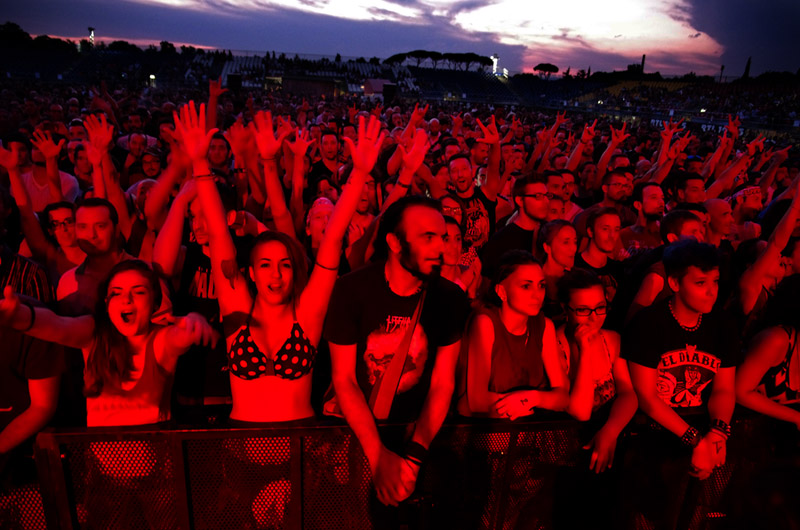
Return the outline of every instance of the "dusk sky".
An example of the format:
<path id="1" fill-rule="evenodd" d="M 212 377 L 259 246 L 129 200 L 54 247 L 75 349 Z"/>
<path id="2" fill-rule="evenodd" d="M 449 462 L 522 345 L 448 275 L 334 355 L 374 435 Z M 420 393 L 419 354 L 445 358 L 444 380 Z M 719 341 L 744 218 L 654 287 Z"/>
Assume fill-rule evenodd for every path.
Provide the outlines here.
<path id="1" fill-rule="evenodd" d="M 500 65 L 513 73 L 530 70 L 539 62 L 550 62 L 562 69 L 618 70 L 640 61 L 643 53 L 647 54 L 646 72 L 716 74 L 724 63 L 726 76 L 741 76 L 748 56 L 753 56 L 752 75 L 771 70 L 796 72 L 800 66 L 797 31 L 800 26 L 800 0 L 554 0 L 545 2 L 532 0 L 69 0 L 12 0 L 2 7 L 5 20 L 17 23 L 27 32 L 75 39 L 86 38 L 88 25 L 96 28 L 97 38 L 146 44 L 164 41 L 227 49 L 312 54 L 386 58 L 393 54 L 418 49 L 500 55 Z"/>

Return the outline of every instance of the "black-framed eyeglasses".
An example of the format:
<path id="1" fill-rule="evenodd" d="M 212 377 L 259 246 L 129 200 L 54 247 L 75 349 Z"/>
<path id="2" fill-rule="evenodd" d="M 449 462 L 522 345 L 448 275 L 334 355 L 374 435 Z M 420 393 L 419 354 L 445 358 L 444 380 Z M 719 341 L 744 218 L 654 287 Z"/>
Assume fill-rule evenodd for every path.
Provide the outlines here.
<path id="1" fill-rule="evenodd" d="M 540 193 L 523 194 L 518 196 L 525 198 L 533 198 L 536 200 L 541 200 L 546 197 L 546 198 L 551 199 L 555 196 L 551 193 L 546 193 L 538 192 Z"/>
<path id="2" fill-rule="evenodd" d="M 594 313 L 598 316 L 605 316 L 608 311 L 608 305 L 602 305 L 595 308 L 591 308 L 585 307 L 574 308 L 570 306 L 566 306 L 576 315 L 582 317 L 587 317 Z"/>
<path id="3" fill-rule="evenodd" d="M 67 228 L 72 226 L 76 223 L 74 218 L 68 218 L 60 222 L 56 220 L 51 221 L 49 226 L 52 230 L 56 230 L 59 228 Z"/>

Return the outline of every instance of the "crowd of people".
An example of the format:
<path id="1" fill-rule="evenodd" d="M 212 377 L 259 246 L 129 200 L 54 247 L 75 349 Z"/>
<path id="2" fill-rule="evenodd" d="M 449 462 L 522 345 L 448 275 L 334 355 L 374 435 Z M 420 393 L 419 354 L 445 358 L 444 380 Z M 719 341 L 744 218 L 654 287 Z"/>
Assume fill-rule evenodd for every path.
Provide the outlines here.
<path id="1" fill-rule="evenodd" d="M 0 359 L 0 450 L 4 481 L 12 480 L 33 435 L 46 426 L 145 426 L 169 421 L 199 425 L 227 406 L 225 425 L 306 425 L 339 416 L 350 426 L 370 464 L 378 517 L 392 518 L 391 509 L 412 496 L 431 443 L 448 416 L 509 422 L 552 410 L 586 423 L 586 472 L 606 475 L 632 509 L 607 515 L 640 511 L 637 500 L 654 494 L 654 475 L 668 485 L 661 504 L 645 515 L 660 525 L 674 525 L 682 503 L 693 502 L 678 484 L 708 477 L 725 462 L 735 404 L 799 426 L 800 358 L 796 339 L 800 324 L 800 177 L 792 146 L 744 135 L 734 115 L 720 137 L 671 120 L 659 128 L 528 109 L 465 109 L 425 104 L 386 106 L 359 99 L 309 100 L 272 93 L 235 95 L 211 80 L 207 103 L 146 93 L 117 102 L 104 88 L 83 95 L 36 93 L 24 101 L 0 147 L 0 288 Z M 615 448 L 634 417 L 646 426 L 624 453 Z M 378 428 L 383 421 L 408 422 L 404 437 L 391 437 Z"/>

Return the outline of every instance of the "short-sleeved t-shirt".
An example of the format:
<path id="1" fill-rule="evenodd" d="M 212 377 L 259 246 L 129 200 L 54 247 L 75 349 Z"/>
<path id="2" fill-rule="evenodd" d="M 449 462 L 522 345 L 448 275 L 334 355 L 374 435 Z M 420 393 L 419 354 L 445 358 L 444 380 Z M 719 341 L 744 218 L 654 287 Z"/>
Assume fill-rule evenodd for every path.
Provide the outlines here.
<path id="1" fill-rule="evenodd" d="M 713 384 L 713 379 L 719 369 L 736 366 L 741 349 L 739 334 L 730 329 L 725 313 L 718 311 L 703 315 L 701 324 L 696 331 L 689 331 L 680 326 L 670 312 L 668 299 L 641 310 L 634 318 L 622 337 L 621 354 L 627 361 L 658 370 L 657 388 L 659 397 L 669 406 L 680 412 L 694 410 L 707 405 Z"/>
<path id="2" fill-rule="evenodd" d="M 323 335 L 329 342 L 339 345 L 356 345 L 356 379 L 367 401 L 397 351 L 411 321 L 421 294 L 404 297 L 392 292 L 385 279 L 385 262 L 378 262 L 341 277 L 338 281 L 331 296 Z M 438 348 L 456 343 L 461 337 L 469 309 L 468 298 L 456 284 L 442 278 L 433 278 L 428 285 L 419 324 L 415 330 L 388 420 L 411 421 L 419 416 L 430 386 L 430 380 Z"/>
<path id="3" fill-rule="evenodd" d="M 30 397 L 28 387 L 28 380 L 45 379 L 59 375 L 64 371 L 63 347 L 26 336 L 19 332 L 6 328 L 0 328 L 0 341 L 2 345 L 0 357 L 0 431 L 30 406 Z"/>

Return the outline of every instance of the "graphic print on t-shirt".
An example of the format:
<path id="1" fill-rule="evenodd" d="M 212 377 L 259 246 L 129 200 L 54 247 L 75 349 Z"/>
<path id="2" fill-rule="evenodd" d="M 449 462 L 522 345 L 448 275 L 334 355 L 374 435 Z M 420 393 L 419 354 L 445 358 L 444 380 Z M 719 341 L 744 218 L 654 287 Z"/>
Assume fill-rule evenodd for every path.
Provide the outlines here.
<path id="1" fill-rule="evenodd" d="M 397 352 L 411 322 L 411 317 L 389 315 L 381 326 L 368 335 L 363 359 L 366 365 L 370 385 L 374 385 L 379 382 Z M 397 394 L 402 393 L 414 387 L 419 381 L 426 363 L 428 355 L 428 338 L 422 326 L 418 325 L 414 330 L 408 354 L 404 364 L 402 376 L 398 385 Z"/>
<path id="2" fill-rule="evenodd" d="M 671 407 L 694 407 L 703 405 L 702 392 L 711 383 L 720 366 L 720 359 L 713 355 L 702 351 L 698 351 L 696 346 L 686 344 L 685 348 L 670 351 L 662 354 L 658 367 L 658 379 L 657 386 L 658 394 L 665 403 Z"/>
<path id="3" fill-rule="evenodd" d="M 490 229 L 490 225 L 489 214 L 484 205 L 477 197 L 474 197 L 467 201 L 467 207 L 464 213 L 466 220 L 466 226 L 465 241 L 469 243 L 472 247 L 480 248 L 488 241 Z"/>

